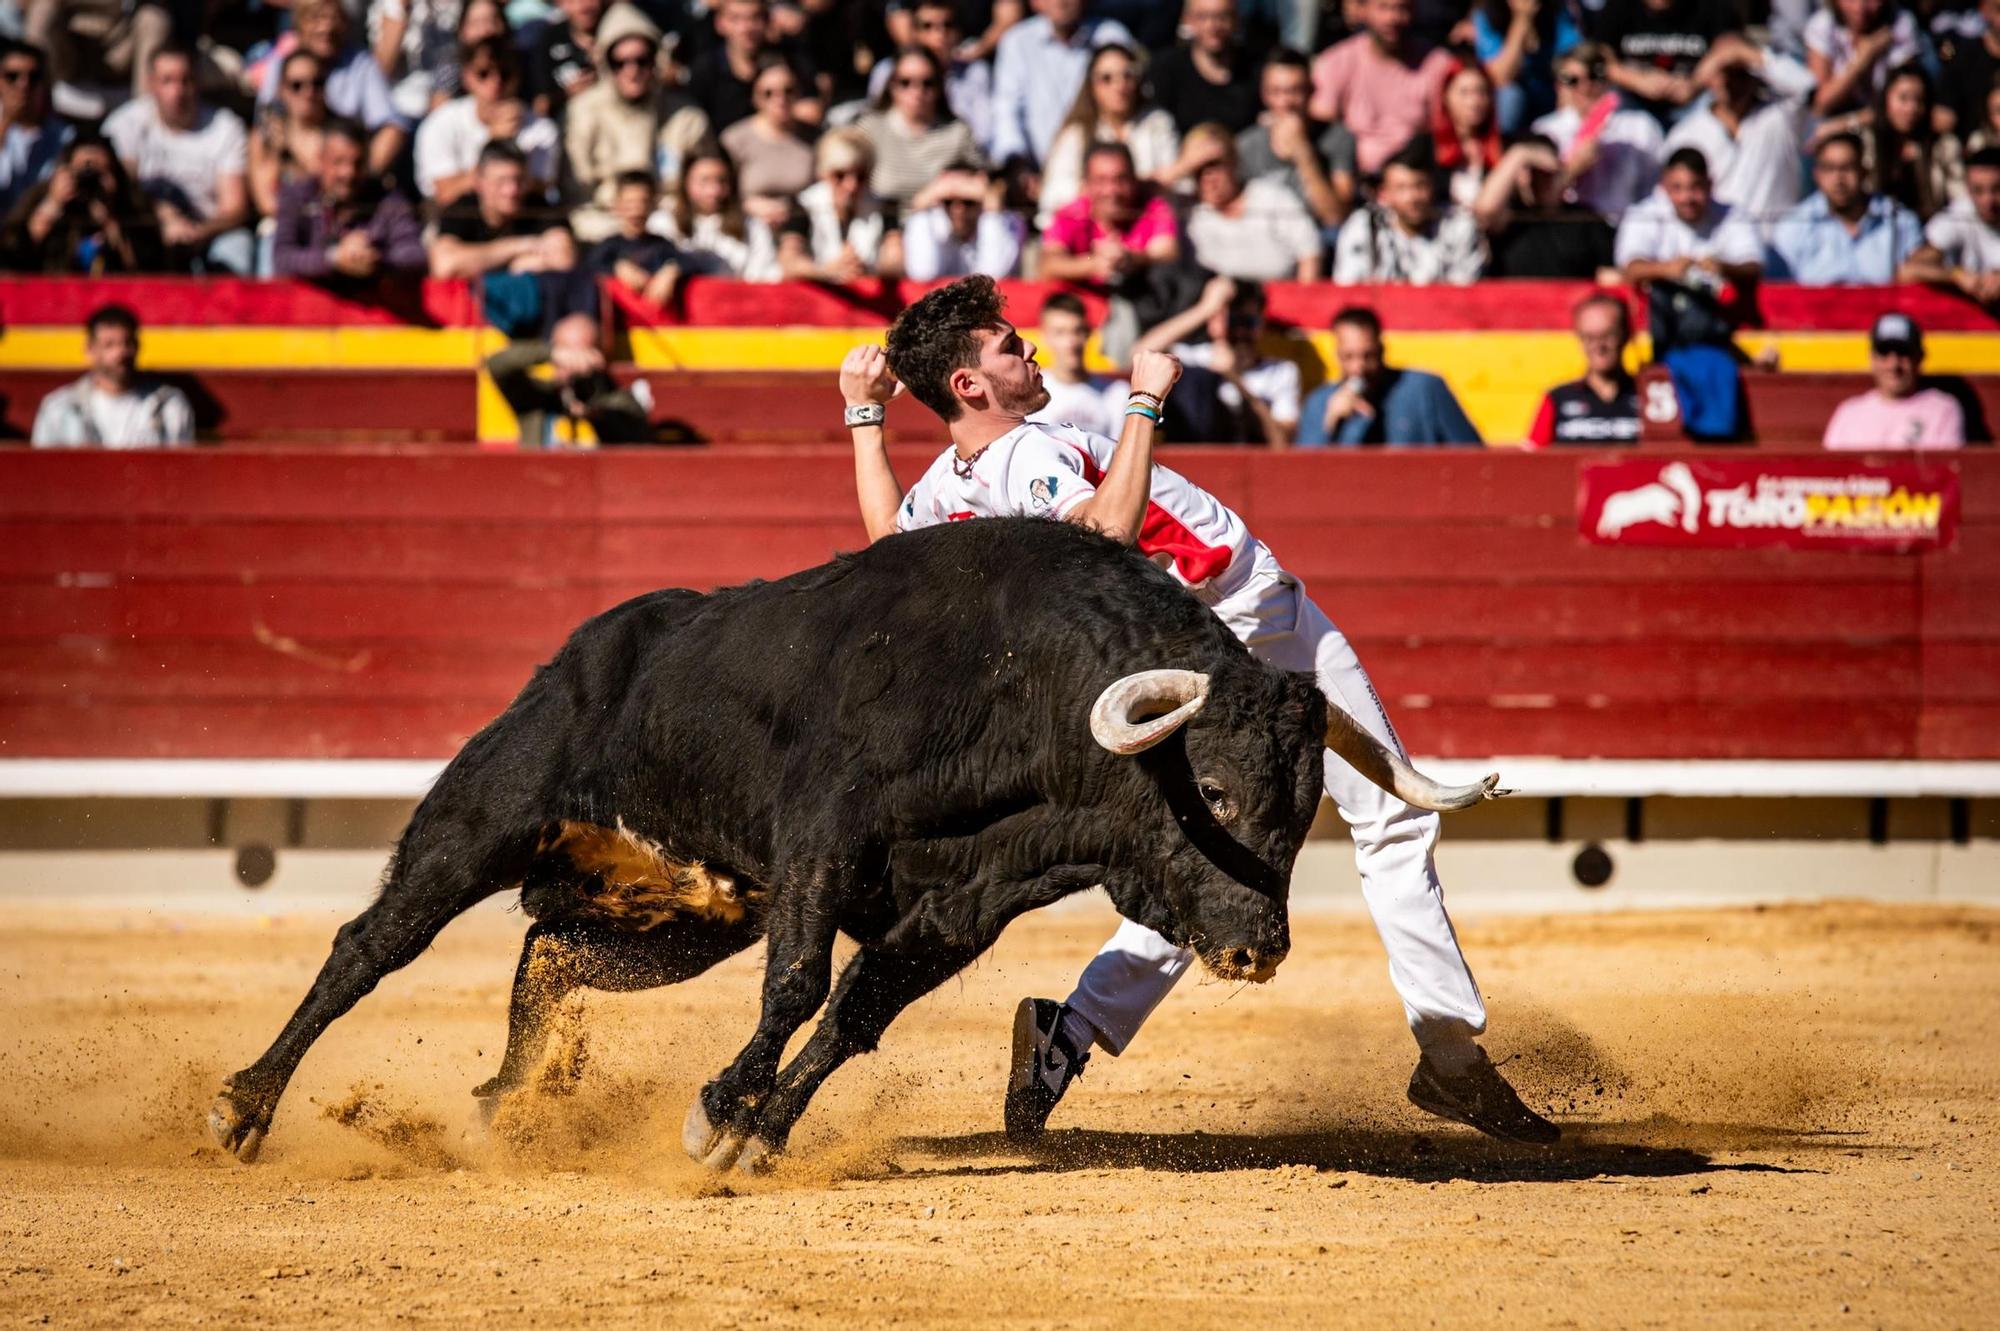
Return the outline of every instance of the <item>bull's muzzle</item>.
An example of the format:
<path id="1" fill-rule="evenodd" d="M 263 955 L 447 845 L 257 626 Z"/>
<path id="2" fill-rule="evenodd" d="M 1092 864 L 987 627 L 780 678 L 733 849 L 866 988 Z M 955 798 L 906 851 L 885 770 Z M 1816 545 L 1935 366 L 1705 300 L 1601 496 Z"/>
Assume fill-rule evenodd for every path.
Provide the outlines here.
<path id="1" fill-rule="evenodd" d="M 1202 956 L 1203 966 L 1220 979 L 1232 982 L 1263 983 L 1272 978 L 1288 953 L 1288 949 L 1283 947 L 1271 948 L 1237 947 Z"/>

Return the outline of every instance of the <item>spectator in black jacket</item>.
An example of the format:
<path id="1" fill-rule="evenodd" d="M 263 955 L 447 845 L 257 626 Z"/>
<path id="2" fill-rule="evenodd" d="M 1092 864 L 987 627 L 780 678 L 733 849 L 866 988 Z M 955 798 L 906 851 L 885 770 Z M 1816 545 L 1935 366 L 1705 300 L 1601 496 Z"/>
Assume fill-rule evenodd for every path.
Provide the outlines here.
<path id="1" fill-rule="evenodd" d="M 1149 73 L 1154 104 L 1168 111 L 1183 134 L 1198 124 L 1221 123 L 1234 135 L 1255 123 L 1258 113 L 1258 58 L 1239 41 L 1239 19 L 1236 0 L 1186 0 L 1182 25 L 1189 33 L 1189 41 L 1160 56 Z"/>
<path id="2" fill-rule="evenodd" d="M 647 229 L 659 199 L 653 177 L 642 170 L 622 173 L 616 178 L 613 211 L 620 229 L 591 249 L 585 264 L 593 273 L 610 278 L 653 305 L 664 306 L 671 301 L 681 273 L 676 246 L 670 240 Z"/>
<path id="3" fill-rule="evenodd" d="M 165 256 L 152 207 L 101 135 L 91 130 L 79 130 L 63 151 L 49 179 L 27 191 L 7 218 L 0 244 L 9 269 L 24 272 L 100 275 L 165 271 Z"/>

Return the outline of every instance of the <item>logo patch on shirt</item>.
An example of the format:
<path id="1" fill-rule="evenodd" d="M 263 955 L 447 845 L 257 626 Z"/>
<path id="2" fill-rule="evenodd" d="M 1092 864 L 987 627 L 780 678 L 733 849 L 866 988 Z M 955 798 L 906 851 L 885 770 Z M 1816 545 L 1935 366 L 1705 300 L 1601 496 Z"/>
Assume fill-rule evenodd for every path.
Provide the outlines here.
<path id="1" fill-rule="evenodd" d="M 1052 508 L 1060 481 L 1058 476 L 1051 475 L 1032 479 L 1028 491 L 1030 506 L 1038 513 L 1047 514 Z"/>

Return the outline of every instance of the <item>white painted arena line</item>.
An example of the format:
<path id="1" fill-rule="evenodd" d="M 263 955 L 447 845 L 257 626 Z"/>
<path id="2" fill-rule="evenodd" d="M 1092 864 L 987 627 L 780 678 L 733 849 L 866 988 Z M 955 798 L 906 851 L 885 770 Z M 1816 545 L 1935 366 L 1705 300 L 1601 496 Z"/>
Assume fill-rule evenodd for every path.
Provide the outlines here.
<path id="1" fill-rule="evenodd" d="M 1445 782 L 1464 782 L 1497 770 L 1505 787 L 1524 797 L 2000 797 L 2000 762 L 1574 760 L 1523 757 L 1474 760 L 1419 758 L 1418 768 Z M 0 759 L 0 798 L 184 798 L 417 799 L 427 791 L 444 764 L 437 760 L 157 759 Z"/>

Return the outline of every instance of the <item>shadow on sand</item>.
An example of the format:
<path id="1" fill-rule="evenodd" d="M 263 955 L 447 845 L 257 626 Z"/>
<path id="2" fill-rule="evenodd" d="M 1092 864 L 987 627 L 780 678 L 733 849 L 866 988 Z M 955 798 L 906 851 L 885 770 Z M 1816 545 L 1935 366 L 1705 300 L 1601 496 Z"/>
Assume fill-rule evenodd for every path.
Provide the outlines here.
<path id="1" fill-rule="evenodd" d="M 1596 1178 L 1650 1178 L 1692 1176 L 1721 1172 L 1820 1173 L 1794 1164 L 1716 1159 L 1709 1151 L 1769 1151 L 1790 1158 L 1809 1151 L 1863 1150 L 1851 1134 L 1749 1125 L 1685 1125 L 1687 1138 L 1702 1140 L 1705 1149 L 1669 1144 L 1634 1144 L 1620 1136 L 1672 1137 L 1669 1124 L 1651 1119 L 1644 1123 L 1604 1123 L 1570 1127 L 1563 1141 L 1552 1147 L 1516 1146 L 1457 1131 L 1430 1133 L 1347 1127 L 1264 1134 L 1142 1133 L 1075 1129 L 1050 1131 L 1038 1144 L 1021 1147 L 997 1132 L 935 1137 L 904 1137 L 898 1145 L 938 1163 L 904 1163 L 903 1173 L 945 1176 L 978 1176 L 1118 1168 L 1201 1173 L 1299 1166 L 1423 1182 L 1459 1179 L 1483 1183 L 1584 1181 Z"/>

